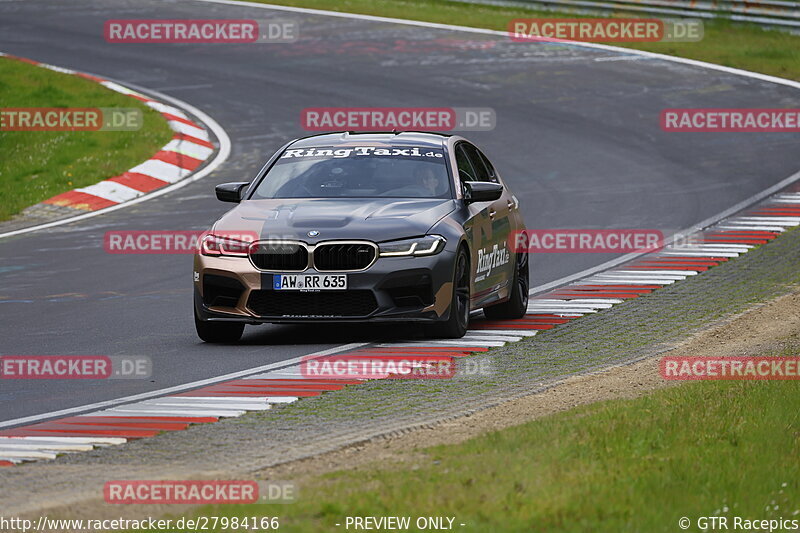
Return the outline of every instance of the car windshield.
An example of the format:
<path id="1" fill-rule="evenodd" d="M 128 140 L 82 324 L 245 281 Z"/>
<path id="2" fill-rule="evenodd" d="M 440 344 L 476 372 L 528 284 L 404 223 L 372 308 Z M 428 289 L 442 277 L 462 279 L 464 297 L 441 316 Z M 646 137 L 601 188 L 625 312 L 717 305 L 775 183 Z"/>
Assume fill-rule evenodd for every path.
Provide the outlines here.
<path id="1" fill-rule="evenodd" d="M 340 146 L 287 149 L 269 170 L 252 195 L 251 199 L 284 198 L 324 198 L 335 197 L 358 198 L 393 197 L 410 198 L 451 198 L 451 188 L 443 150 L 424 147 L 398 146 Z"/>

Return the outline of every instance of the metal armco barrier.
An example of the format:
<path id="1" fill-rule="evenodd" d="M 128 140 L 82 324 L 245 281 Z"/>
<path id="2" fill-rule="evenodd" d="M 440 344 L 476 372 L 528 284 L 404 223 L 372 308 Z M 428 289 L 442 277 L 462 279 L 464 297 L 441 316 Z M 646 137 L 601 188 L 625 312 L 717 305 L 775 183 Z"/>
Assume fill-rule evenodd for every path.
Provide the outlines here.
<path id="1" fill-rule="evenodd" d="M 793 33 L 800 33 L 800 2 L 785 0 L 715 0 L 707 1 L 685 0 L 623 0 L 605 1 L 583 0 L 526 0 L 504 1 L 482 0 L 459 0 L 469 3 L 475 3 L 501 5 L 523 5 L 546 10 L 605 15 L 624 13 L 712 19 L 713 18 L 725 18 L 738 22 L 747 22 L 791 31 Z"/>

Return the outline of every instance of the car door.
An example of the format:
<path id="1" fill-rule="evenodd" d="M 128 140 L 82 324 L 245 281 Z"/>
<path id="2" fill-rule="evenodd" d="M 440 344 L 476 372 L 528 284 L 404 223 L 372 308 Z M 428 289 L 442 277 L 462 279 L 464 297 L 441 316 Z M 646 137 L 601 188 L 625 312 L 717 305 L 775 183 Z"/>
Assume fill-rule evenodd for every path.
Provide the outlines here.
<path id="1" fill-rule="evenodd" d="M 491 226 L 491 237 L 488 241 L 489 246 L 476 266 L 485 270 L 488 282 L 487 289 L 491 291 L 487 296 L 486 303 L 499 299 L 507 297 L 507 289 L 511 284 L 513 277 L 513 266 L 512 255 L 508 245 L 512 229 L 510 214 L 511 206 L 508 193 L 504 190 L 503 195 L 497 200 L 489 204 L 488 213 Z M 475 146 L 469 143 L 465 143 L 464 148 L 476 172 L 477 181 L 500 183 L 493 167 Z"/>
<path id="2" fill-rule="evenodd" d="M 466 226 L 467 235 L 471 243 L 472 255 L 473 285 L 472 298 L 474 307 L 478 307 L 504 297 L 506 293 L 498 293 L 509 285 L 509 273 L 510 253 L 507 247 L 507 241 L 510 230 L 508 219 L 508 207 L 502 197 L 494 202 L 476 202 L 468 205 L 469 217 Z M 455 144 L 455 155 L 460 181 L 493 181 L 476 148 L 465 140 Z"/>
<path id="3" fill-rule="evenodd" d="M 496 232 L 504 235 L 504 240 L 499 247 L 508 251 L 506 255 L 509 260 L 503 267 L 507 277 L 508 283 L 507 287 L 511 287 L 516 270 L 516 253 L 514 253 L 513 240 L 517 232 L 525 229 L 524 223 L 520 210 L 519 202 L 510 189 L 506 186 L 490 161 L 481 150 L 476 149 L 477 154 L 486 168 L 490 181 L 503 185 L 503 193 L 500 199 L 493 203 L 496 213 L 495 217 L 497 224 L 495 228 Z M 509 294 L 506 289 L 501 288 L 499 298 L 506 298 Z"/>

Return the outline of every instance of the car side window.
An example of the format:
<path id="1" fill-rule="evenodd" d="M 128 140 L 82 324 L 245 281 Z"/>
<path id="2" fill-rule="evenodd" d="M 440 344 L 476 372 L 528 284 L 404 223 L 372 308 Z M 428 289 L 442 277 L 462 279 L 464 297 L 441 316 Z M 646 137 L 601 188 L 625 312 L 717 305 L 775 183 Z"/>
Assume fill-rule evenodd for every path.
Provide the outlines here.
<path id="1" fill-rule="evenodd" d="M 455 149 L 455 153 L 460 182 L 469 181 L 477 181 L 475 171 L 466 152 L 464 151 L 465 143 L 459 143 Z"/>
<path id="2" fill-rule="evenodd" d="M 462 146 L 472 165 L 475 170 L 474 174 L 476 181 L 488 182 L 493 181 L 487 168 L 476 147 L 475 146 L 465 143 L 460 146 Z"/>
<path id="3" fill-rule="evenodd" d="M 478 153 L 487 170 L 489 175 L 490 181 L 494 182 L 498 182 L 497 174 L 492 164 L 481 150 L 477 150 Z"/>

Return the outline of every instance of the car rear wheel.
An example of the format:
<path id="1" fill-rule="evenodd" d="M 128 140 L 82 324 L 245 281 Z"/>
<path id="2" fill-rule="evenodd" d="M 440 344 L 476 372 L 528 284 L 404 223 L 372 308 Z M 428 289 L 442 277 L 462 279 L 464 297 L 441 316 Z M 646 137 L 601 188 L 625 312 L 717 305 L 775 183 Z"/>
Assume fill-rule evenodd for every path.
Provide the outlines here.
<path id="1" fill-rule="evenodd" d="M 527 311 L 529 287 L 529 259 L 527 253 L 516 253 L 516 266 L 510 298 L 505 302 L 495 305 L 487 307 L 483 309 L 485 316 L 490 319 L 518 319 L 523 317 Z"/>
<path id="2" fill-rule="evenodd" d="M 469 258 L 465 249 L 461 248 L 456 256 L 453 287 L 453 293 L 451 301 L 448 320 L 434 325 L 431 332 L 433 336 L 441 338 L 462 338 L 465 334 L 469 323 L 470 303 L 470 277 Z"/>
<path id="3" fill-rule="evenodd" d="M 242 336 L 245 324 L 234 322 L 223 322 L 203 321 L 197 316 L 197 312 L 195 309 L 194 316 L 196 330 L 199 338 L 205 342 L 212 343 L 236 343 Z"/>

